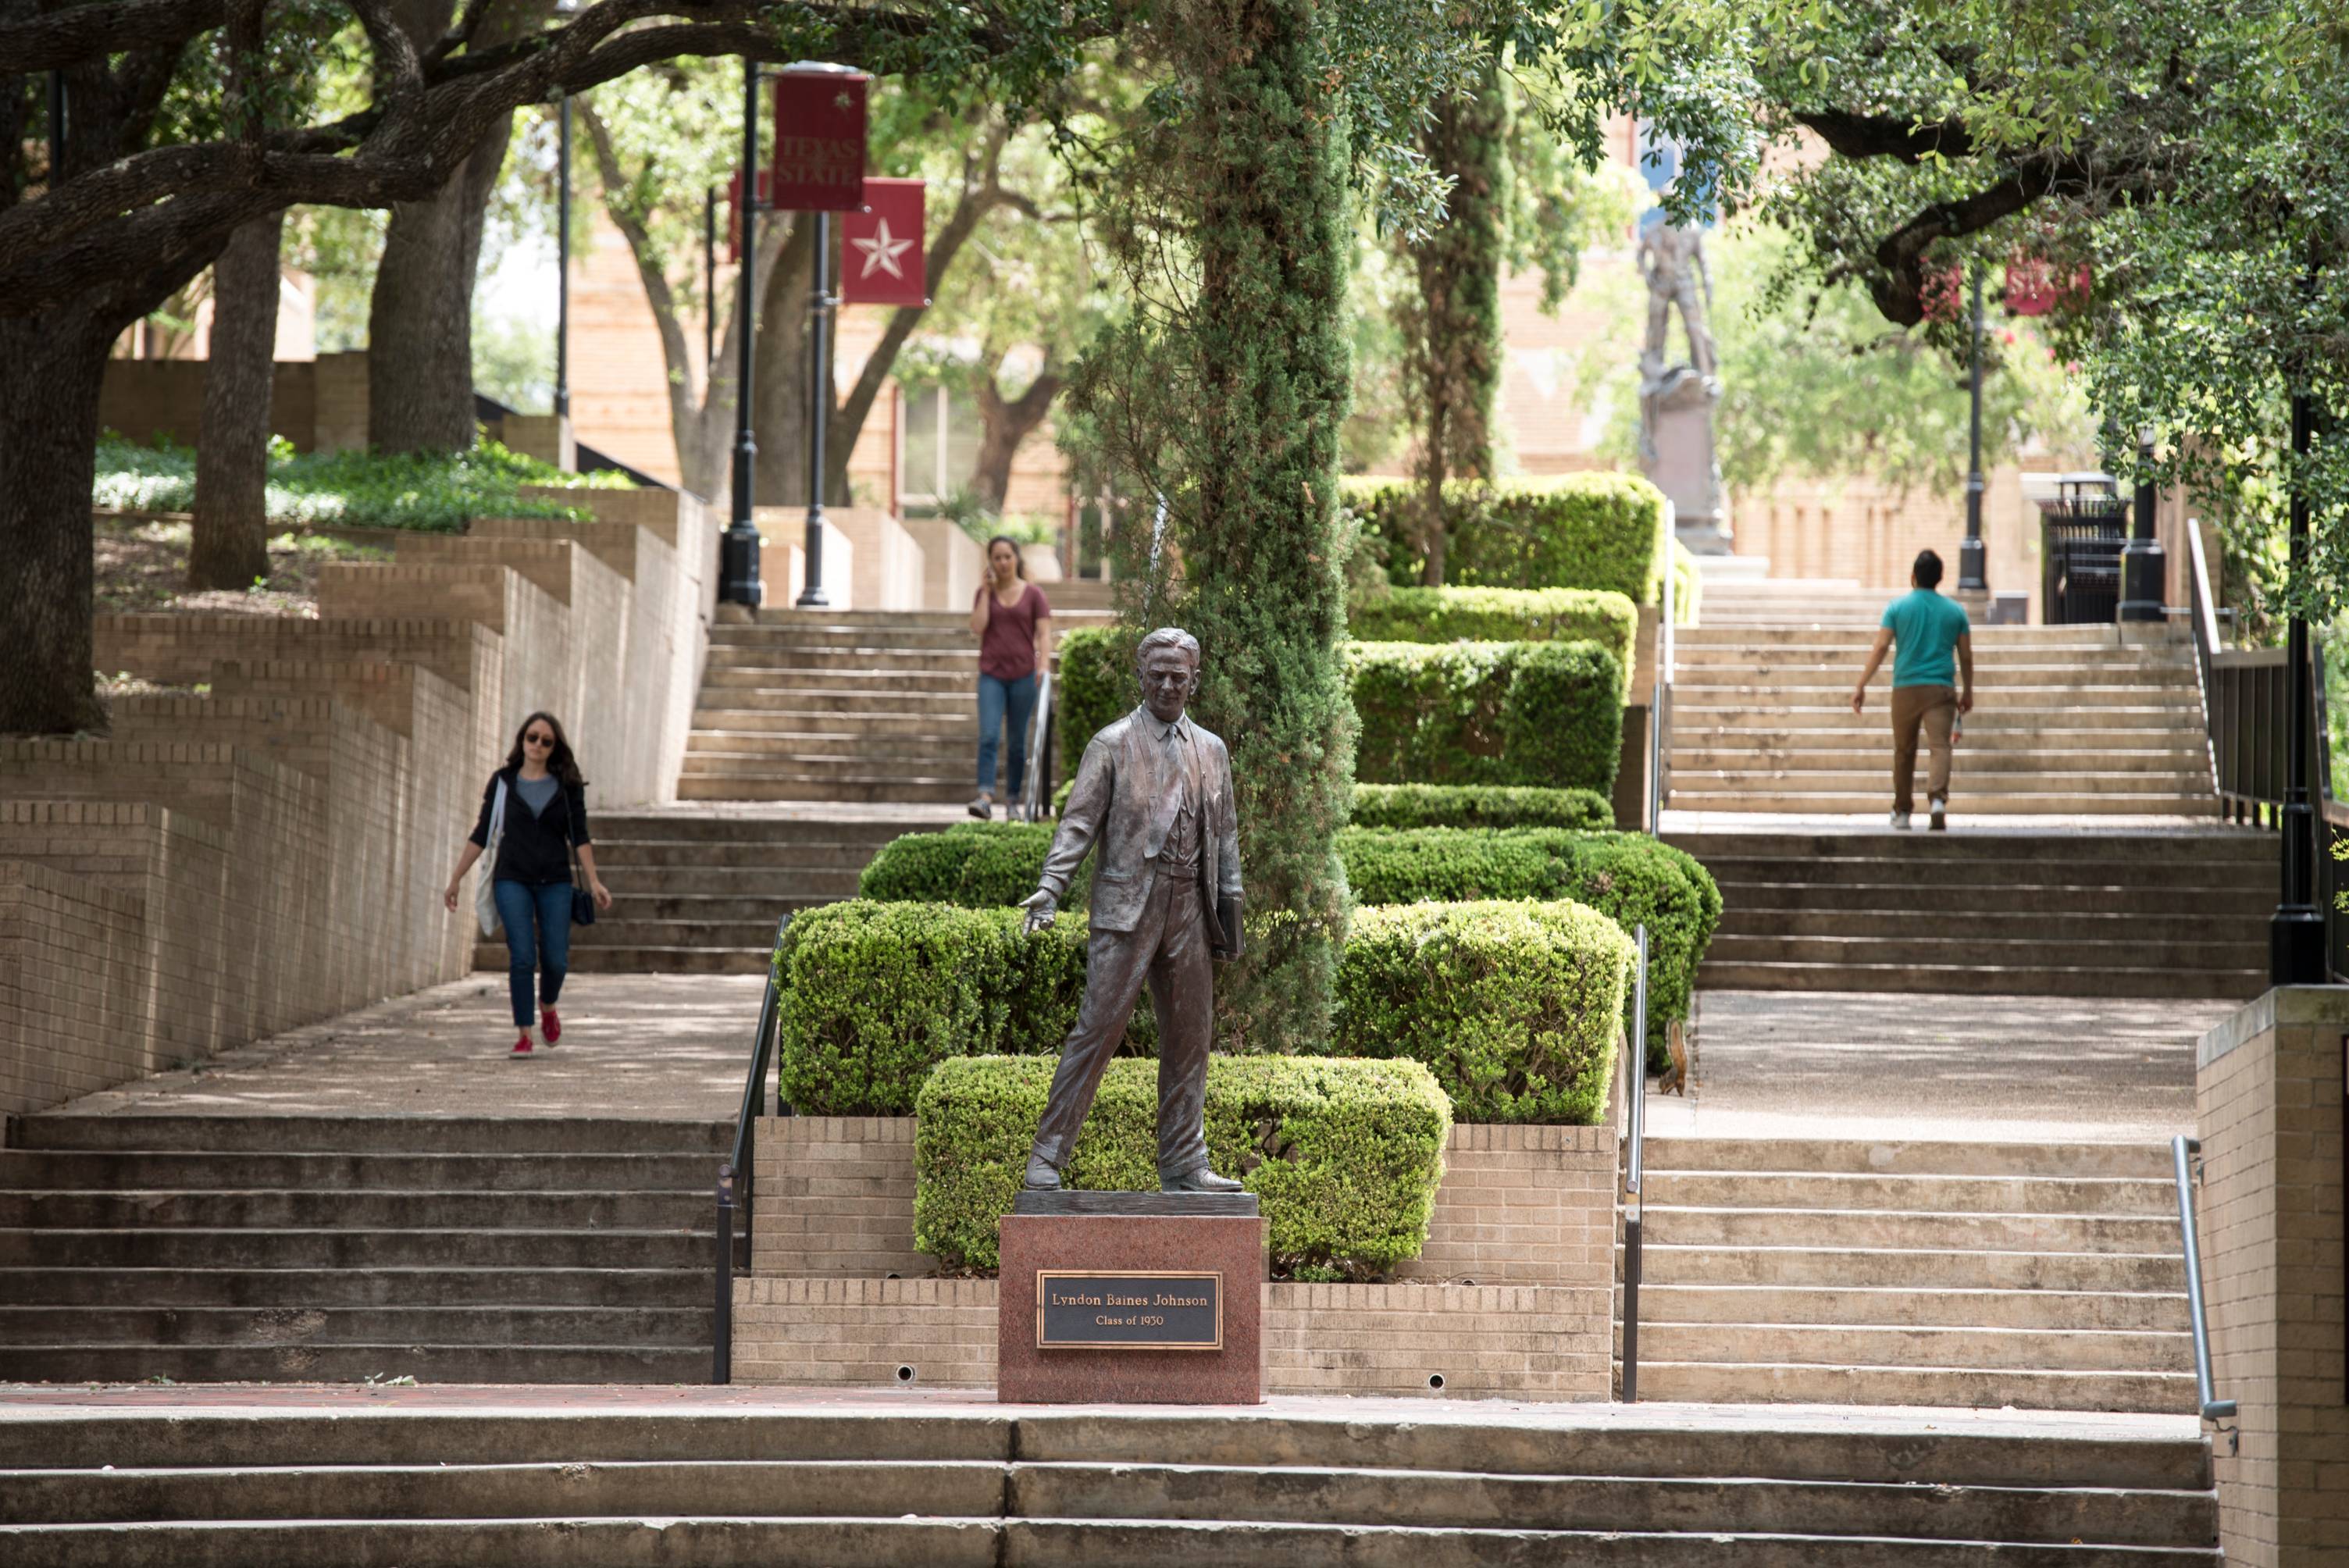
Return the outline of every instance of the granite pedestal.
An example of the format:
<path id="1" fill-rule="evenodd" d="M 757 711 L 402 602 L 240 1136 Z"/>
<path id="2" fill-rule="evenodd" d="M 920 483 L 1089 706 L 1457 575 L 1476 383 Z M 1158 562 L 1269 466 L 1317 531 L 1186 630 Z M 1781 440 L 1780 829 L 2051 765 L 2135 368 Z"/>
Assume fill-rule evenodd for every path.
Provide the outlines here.
<path id="1" fill-rule="evenodd" d="M 1000 1221 L 998 1397 L 1004 1403 L 1256 1404 L 1263 1398 L 1262 1286 L 1268 1276 L 1265 1231 L 1254 1194 L 1180 1194 L 1022 1191 L 1013 1213 Z"/>

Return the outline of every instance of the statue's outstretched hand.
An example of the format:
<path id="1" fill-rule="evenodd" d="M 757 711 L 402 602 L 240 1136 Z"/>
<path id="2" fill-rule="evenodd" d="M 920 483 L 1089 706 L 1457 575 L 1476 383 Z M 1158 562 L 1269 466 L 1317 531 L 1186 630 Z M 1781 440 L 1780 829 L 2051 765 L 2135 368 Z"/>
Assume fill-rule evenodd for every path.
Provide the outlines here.
<path id="1" fill-rule="evenodd" d="M 1057 916 L 1057 898 L 1048 890 L 1040 888 L 1019 905 L 1028 912 L 1024 923 L 1024 932 L 1032 933 L 1051 926 Z"/>

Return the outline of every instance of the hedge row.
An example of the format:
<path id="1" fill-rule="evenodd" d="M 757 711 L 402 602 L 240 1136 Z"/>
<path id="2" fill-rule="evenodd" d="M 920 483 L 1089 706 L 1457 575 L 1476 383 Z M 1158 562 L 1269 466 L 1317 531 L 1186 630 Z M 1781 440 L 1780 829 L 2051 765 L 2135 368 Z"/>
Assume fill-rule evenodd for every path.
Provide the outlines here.
<path id="1" fill-rule="evenodd" d="M 1464 911 L 1356 912 L 1355 930 L 1340 956 L 1340 1006 L 1324 1055 L 1416 1057 L 1429 1068 L 1464 1114 L 1491 1119 L 1589 1119 L 1603 1107 L 1630 950 L 1619 930 L 1597 913 L 1561 903 L 1474 904 Z M 804 1114 L 905 1115 L 936 1063 L 971 1055 L 1053 1055 L 1074 1019 L 1082 993 L 1085 922 L 1066 916 L 1044 933 L 1024 934 L 1019 911 L 857 900 L 809 910 L 790 923 L 774 960 L 783 995 L 780 1031 L 782 1097 Z M 1145 1003 L 1126 1034 L 1126 1054 L 1154 1050 Z M 1476 1020 L 1471 1037 L 1457 1037 L 1466 1018 Z"/>
<path id="2" fill-rule="evenodd" d="M 1520 589 L 1462 587 L 1403 587 L 1356 601 L 1349 609 L 1349 630 L 1355 638 L 1368 642 L 1448 643 L 1457 641 L 1589 641 L 1608 648 L 1630 680 L 1634 664 L 1639 611 L 1628 596 L 1615 592 L 1568 588 Z"/>
<path id="3" fill-rule="evenodd" d="M 1275 1271 L 1288 1277 L 1353 1277 L 1380 1274 L 1419 1253 L 1424 1243 L 1452 1120 L 1452 1110 L 1435 1078 L 1415 1060 L 1216 1057 L 1207 1071 L 1205 1127 L 1212 1168 L 1240 1179 L 1260 1199 Z M 950 1267 L 993 1268 L 998 1263 L 998 1220 L 1011 1210 L 1056 1063 L 1050 1057 L 988 1056 L 942 1061 L 922 1085 L 916 1099 L 915 1244 Z M 1156 1068 L 1150 1061 L 1112 1061 L 1063 1173 L 1068 1185 L 1087 1190 L 1149 1190 L 1155 1187 Z"/>
<path id="4" fill-rule="evenodd" d="M 1643 478 L 1611 472 L 1586 472 L 1550 478 L 1447 483 L 1443 492 L 1446 542 L 1445 581 L 1462 587 L 1610 589 L 1643 604 L 1659 602 L 1665 512 L 1663 494 Z M 1426 505 L 1423 488 L 1403 480 L 1351 479 L 1342 482 L 1341 498 L 1361 524 L 1361 545 L 1398 586 L 1422 583 L 1424 553 L 1418 548 L 1420 509 Z"/>
<path id="5" fill-rule="evenodd" d="M 1355 772 L 1361 782 L 1531 786 L 1588 789 L 1610 798 L 1621 753 L 1623 666 L 1602 646 L 1590 643 L 1357 643 L 1347 650 L 1352 693 L 1360 721 Z"/>
<path id="6" fill-rule="evenodd" d="M 1720 918 L 1723 900 L 1714 880 L 1692 856 L 1643 835 L 1548 829 L 1386 830 L 1358 827 L 1338 834 L 1337 848 L 1354 897 L 1363 906 L 1385 906 L 1485 900 L 1570 900 L 1599 912 L 1628 934 L 1644 923 L 1651 933 L 1650 1065 L 1661 1069 L 1666 1024 L 1689 1017 L 1695 975 Z M 907 835 L 882 848 L 860 882 L 861 896 L 979 906 L 993 916 L 1033 890 L 1051 834 L 1049 825 L 971 823 L 936 833 Z M 1071 907 L 1081 908 L 1088 883 L 1081 873 L 1071 889 Z M 1054 931 L 1081 923 L 1071 917 Z"/>
<path id="7" fill-rule="evenodd" d="M 1362 726 L 1357 749 L 1357 779 L 1365 782 L 1587 788 L 1610 799 L 1619 758 L 1626 665 L 1605 644 L 1578 641 L 1413 642 L 1353 643 L 1347 648 L 1351 693 Z M 1092 735 L 1132 709 L 1138 696 L 1132 667 L 1133 633 L 1120 627 L 1071 631 L 1061 641 L 1058 694 L 1061 778 L 1071 780 Z M 1615 620 L 1608 635 L 1628 646 L 1630 640 Z"/>
<path id="8" fill-rule="evenodd" d="M 1511 786 L 1457 786 L 1418 784 L 1356 784 L 1352 795 L 1350 823 L 1361 828 L 1414 828 L 1435 827 L 1484 828 L 1543 827 L 1588 830 L 1609 830 L 1615 821 L 1610 799 L 1592 789 Z"/>

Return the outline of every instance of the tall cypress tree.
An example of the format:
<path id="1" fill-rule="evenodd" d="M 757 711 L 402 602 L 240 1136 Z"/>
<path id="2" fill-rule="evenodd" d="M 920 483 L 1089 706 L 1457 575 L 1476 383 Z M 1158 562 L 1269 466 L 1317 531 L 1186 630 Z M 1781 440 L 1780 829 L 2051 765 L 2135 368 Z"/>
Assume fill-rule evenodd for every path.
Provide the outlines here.
<path id="1" fill-rule="evenodd" d="M 1348 810 L 1356 723 L 1339 658 L 1345 610 L 1336 505 L 1339 436 L 1350 395 L 1349 353 L 1341 325 L 1350 249 L 1342 127 L 1311 0 L 1190 0 L 1161 18 L 1175 92 L 1145 167 L 1156 211 L 1134 226 L 1124 259 L 1131 273 L 1155 283 L 1169 254 L 1180 254 L 1189 289 L 1136 291 L 1162 303 L 1097 345 L 1073 387 L 1081 415 L 1097 426 L 1109 457 L 1167 502 L 1167 550 L 1146 619 L 1183 624 L 1201 639 L 1206 658 L 1199 716 L 1231 745 L 1249 911 L 1247 954 L 1218 975 L 1219 1012 L 1233 1046 L 1259 1052 L 1308 1048 L 1325 1037 L 1348 895 L 1332 842 Z"/>
<path id="2" fill-rule="evenodd" d="M 1425 489 L 1421 518 L 1423 583 L 1440 586 L 1445 576 L 1445 544 L 1441 490 L 1447 479 L 1489 479 L 1493 472 L 1493 419 L 1503 364 L 1499 290 L 1508 224 L 1509 106 L 1495 57 L 1475 94 L 1454 96 L 1438 103 L 1420 141 L 1432 167 L 1452 181 L 1444 221 L 1407 247 L 1419 287 L 1401 305 L 1408 387 L 1423 417 L 1417 474 Z"/>

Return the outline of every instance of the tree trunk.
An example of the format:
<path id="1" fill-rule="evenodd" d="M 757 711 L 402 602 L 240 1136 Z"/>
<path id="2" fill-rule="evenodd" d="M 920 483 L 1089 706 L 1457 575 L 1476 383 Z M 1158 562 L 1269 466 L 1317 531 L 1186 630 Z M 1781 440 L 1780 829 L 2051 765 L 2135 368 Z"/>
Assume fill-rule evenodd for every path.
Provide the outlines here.
<path id="1" fill-rule="evenodd" d="M 473 445 L 475 429 L 471 363 L 471 298 L 478 268 L 487 200 L 495 185 L 512 133 L 510 115 L 476 148 L 438 196 L 394 205 L 370 301 L 368 330 L 368 440 L 378 451 L 460 451 Z M 472 48 L 481 51 L 540 29 L 554 0 L 494 0 L 475 36 Z M 453 6 L 445 1 L 404 8 L 400 25 L 420 49 L 429 46 L 448 23 Z"/>
<path id="2" fill-rule="evenodd" d="M 757 448 L 754 500 L 761 506 L 806 506 L 807 488 L 810 299 L 812 292 L 813 221 L 807 213 L 790 217 L 790 232 L 761 291 L 753 366 L 752 418 Z M 839 440 L 842 432 L 828 427 L 828 443 Z M 845 496 L 829 498 L 827 504 L 845 504 Z"/>
<path id="3" fill-rule="evenodd" d="M 0 319 L 0 733 L 63 734 L 106 728 L 106 713 L 93 693 L 93 567 L 91 501 L 98 401 L 109 348 L 119 325 L 75 310 Z"/>
<path id="4" fill-rule="evenodd" d="M 213 268 L 213 314 L 198 444 L 189 583 L 191 590 L 242 589 L 268 575 L 265 489 L 280 286 L 279 257 L 284 219 L 283 211 L 237 228 Z"/>
<path id="5" fill-rule="evenodd" d="M 1027 390 L 1018 399 L 1004 399 L 992 372 L 978 385 L 976 397 L 983 427 L 974 484 L 980 498 L 989 509 L 1000 513 L 1005 505 L 1011 471 L 1019 449 L 1044 420 L 1065 381 L 1048 358 Z"/>

